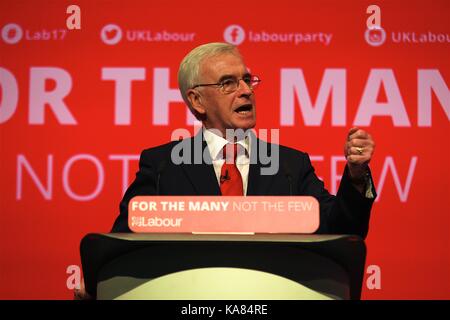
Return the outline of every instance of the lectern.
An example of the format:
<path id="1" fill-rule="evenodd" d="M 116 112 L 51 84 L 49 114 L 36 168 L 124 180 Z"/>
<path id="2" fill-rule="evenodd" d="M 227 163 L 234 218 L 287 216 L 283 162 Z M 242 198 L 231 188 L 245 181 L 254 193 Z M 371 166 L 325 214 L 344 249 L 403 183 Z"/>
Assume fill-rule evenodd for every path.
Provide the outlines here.
<path id="1" fill-rule="evenodd" d="M 206 299 L 210 300 L 245 299 L 251 300 L 280 299 L 360 299 L 366 252 L 365 244 L 361 238 L 351 235 L 302 235 L 260 234 L 254 235 L 160 234 L 113 233 L 111 234 L 88 234 L 82 239 L 80 248 L 86 291 L 98 299 Z"/>

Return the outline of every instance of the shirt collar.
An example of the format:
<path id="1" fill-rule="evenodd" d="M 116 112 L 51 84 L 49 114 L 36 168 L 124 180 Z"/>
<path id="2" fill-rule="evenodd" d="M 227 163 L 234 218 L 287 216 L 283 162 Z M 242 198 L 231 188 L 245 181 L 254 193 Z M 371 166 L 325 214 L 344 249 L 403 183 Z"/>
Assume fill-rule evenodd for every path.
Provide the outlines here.
<path id="1" fill-rule="evenodd" d="M 226 139 L 216 134 L 212 131 L 203 127 L 202 129 L 204 138 L 207 143 L 210 154 L 212 159 L 215 160 L 222 157 L 222 152 L 221 152 L 225 145 L 229 143 Z M 250 136 L 251 135 L 247 134 L 244 139 L 237 141 L 236 143 L 242 145 L 246 151 L 245 154 L 248 158 L 250 154 Z"/>

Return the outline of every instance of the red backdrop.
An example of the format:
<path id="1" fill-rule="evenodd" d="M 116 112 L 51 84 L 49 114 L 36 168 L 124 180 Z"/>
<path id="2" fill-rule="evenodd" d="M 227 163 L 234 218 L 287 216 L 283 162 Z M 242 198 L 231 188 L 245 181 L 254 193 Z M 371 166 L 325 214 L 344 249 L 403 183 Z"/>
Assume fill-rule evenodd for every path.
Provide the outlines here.
<path id="1" fill-rule="evenodd" d="M 382 30 L 366 31 L 368 1 L 281 1 L 271 2 L 251 1 L 229 3 L 209 1 L 76 1 L 81 9 L 81 30 L 68 30 L 66 25 L 68 1 L 1 1 L 0 6 L 0 148 L 1 152 L 0 207 L 0 298 L 72 298 L 66 283 L 68 266 L 80 265 L 79 242 L 87 232 L 109 232 L 117 213 L 124 186 L 131 182 L 137 169 L 137 157 L 142 149 L 167 142 L 175 128 L 193 128 L 187 123 L 186 109 L 177 92 L 177 72 L 179 63 L 186 53 L 199 44 L 225 40 L 237 43 L 253 73 L 264 79 L 257 92 L 258 128 L 280 128 L 280 143 L 308 152 L 313 158 L 313 163 L 330 191 L 336 190 L 336 178 L 343 170 L 342 152 L 347 132 L 354 124 L 370 132 L 378 145 L 371 166 L 379 197 L 373 208 L 369 234 L 366 279 L 370 277 L 373 266 L 380 270 L 379 288 L 363 285 L 363 299 L 450 298 L 449 142 L 450 95 L 449 88 L 450 5 L 448 1 L 380 1 Z"/>

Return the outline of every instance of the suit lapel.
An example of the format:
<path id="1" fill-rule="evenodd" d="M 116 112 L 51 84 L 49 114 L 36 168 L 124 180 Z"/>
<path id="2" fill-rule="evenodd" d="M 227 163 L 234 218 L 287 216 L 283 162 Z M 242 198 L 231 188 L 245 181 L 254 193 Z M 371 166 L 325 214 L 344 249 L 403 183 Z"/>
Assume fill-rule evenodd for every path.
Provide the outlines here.
<path id="1" fill-rule="evenodd" d="M 184 163 L 180 164 L 198 195 L 219 195 L 221 194 L 207 145 L 203 138 L 202 130 L 193 137 L 193 138 L 184 140 L 182 143 L 188 143 L 191 145 L 186 145 L 183 150 L 191 149 L 191 160 L 189 164 Z M 205 159 L 203 161 L 203 154 Z"/>
<path id="2" fill-rule="evenodd" d="M 248 181 L 247 190 L 247 195 L 268 195 L 274 176 L 275 175 L 261 175 L 261 169 L 265 167 L 262 165 L 260 160 L 259 153 L 260 147 L 265 153 L 266 149 L 269 154 L 270 152 L 270 144 L 267 143 L 257 138 L 252 131 L 251 144 L 251 164 L 250 164 Z"/>

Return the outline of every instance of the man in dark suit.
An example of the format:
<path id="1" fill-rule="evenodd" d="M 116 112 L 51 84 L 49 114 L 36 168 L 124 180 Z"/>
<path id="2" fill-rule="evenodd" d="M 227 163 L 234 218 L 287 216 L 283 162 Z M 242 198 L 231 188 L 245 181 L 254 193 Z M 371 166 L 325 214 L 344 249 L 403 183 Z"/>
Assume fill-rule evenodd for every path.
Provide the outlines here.
<path id="1" fill-rule="evenodd" d="M 316 175 L 307 154 L 287 147 L 267 143 L 257 138 L 251 130 L 256 125 L 256 110 L 254 90 L 260 81 L 258 77 L 250 74 L 240 54 L 235 46 L 222 43 L 212 43 L 196 47 L 185 57 L 180 66 L 178 77 L 180 90 L 186 103 L 197 119 L 202 122 L 203 128 L 194 137 L 152 148 L 143 151 L 140 158 L 138 171 L 135 179 L 126 192 L 120 205 L 120 214 L 112 227 L 112 232 L 130 232 L 128 225 L 128 203 L 134 196 L 141 195 L 313 195 L 320 203 L 320 226 L 317 233 L 340 234 L 355 234 L 365 238 L 367 234 L 371 207 L 376 196 L 368 166 L 374 150 L 374 142 L 369 134 L 357 128 L 350 129 L 344 149 L 347 162 L 337 195 L 330 195 Z M 267 159 L 262 159 L 260 150 L 267 150 Z"/>

